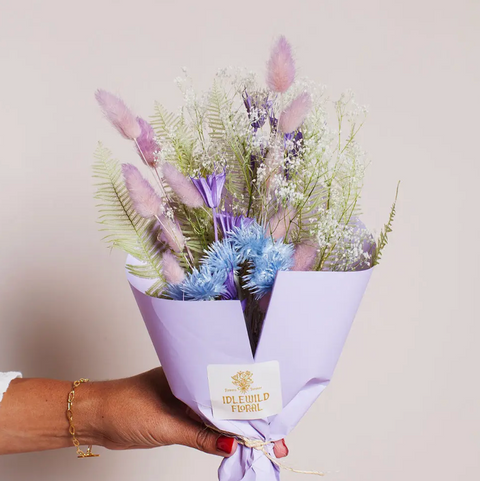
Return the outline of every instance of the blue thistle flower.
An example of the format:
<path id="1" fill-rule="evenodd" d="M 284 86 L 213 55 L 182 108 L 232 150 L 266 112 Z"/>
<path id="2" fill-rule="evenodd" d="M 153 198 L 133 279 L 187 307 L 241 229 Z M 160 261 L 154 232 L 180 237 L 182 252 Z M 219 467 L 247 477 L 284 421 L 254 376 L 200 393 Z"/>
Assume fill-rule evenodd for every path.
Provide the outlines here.
<path id="1" fill-rule="evenodd" d="M 238 254 L 230 242 L 224 239 L 222 242 L 214 242 L 206 251 L 206 256 L 202 261 L 203 266 L 212 272 L 225 271 L 237 271 L 239 268 L 240 259 Z"/>
<path id="2" fill-rule="evenodd" d="M 249 290 L 259 299 L 272 290 L 277 272 L 287 270 L 292 267 L 294 250 L 292 245 L 284 243 L 280 240 L 276 242 L 269 237 L 265 237 L 266 233 L 265 229 L 253 220 L 249 226 L 234 227 L 227 237 L 220 242 L 213 243 L 207 250 L 200 269 L 196 269 L 180 284 L 169 284 L 166 291 L 167 296 L 175 300 L 212 300 L 220 297 L 224 299 L 238 299 L 237 287 L 235 283 L 235 275 L 243 262 L 250 261 L 250 267 L 245 277 L 245 288 Z"/>
<path id="3" fill-rule="evenodd" d="M 168 284 L 166 289 L 165 291 L 165 295 L 173 300 L 184 300 L 185 296 L 183 289 L 183 283 L 179 284 Z"/>
<path id="4" fill-rule="evenodd" d="M 267 245 L 268 240 L 265 236 L 266 232 L 264 228 L 255 221 L 246 227 L 234 227 L 229 238 L 234 248 L 238 254 L 240 262 L 253 258 L 261 254 Z"/>
<path id="5" fill-rule="evenodd" d="M 185 300 L 212 300 L 224 294 L 226 289 L 224 285 L 228 274 L 226 271 L 221 271 L 213 272 L 203 266 L 202 266 L 200 270 L 196 269 L 185 279 L 181 285 L 181 289 L 185 295 Z"/>
<path id="6" fill-rule="evenodd" d="M 282 241 L 274 242 L 270 239 L 267 239 L 267 243 L 261 255 L 257 256 L 253 259 L 252 265 L 245 277 L 246 282 L 245 287 L 253 293 L 258 300 L 271 291 L 278 271 L 284 271 L 288 270 L 292 267 L 294 250 L 292 244 L 284 244 Z"/>

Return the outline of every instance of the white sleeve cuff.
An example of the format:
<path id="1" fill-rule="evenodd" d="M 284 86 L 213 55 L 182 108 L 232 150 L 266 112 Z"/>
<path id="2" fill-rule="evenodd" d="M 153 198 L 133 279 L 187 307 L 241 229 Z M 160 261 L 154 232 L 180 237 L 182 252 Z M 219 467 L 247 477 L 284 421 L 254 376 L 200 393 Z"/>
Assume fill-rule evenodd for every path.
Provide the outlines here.
<path id="1" fill-rule="evenodd" d="M 6 392 L 11 381 L 17 378 L 21 378 L 22 377 L 21 373 L 17 372 L 0 372 L 0 402 L 2 401 L 4 393 Z"/>

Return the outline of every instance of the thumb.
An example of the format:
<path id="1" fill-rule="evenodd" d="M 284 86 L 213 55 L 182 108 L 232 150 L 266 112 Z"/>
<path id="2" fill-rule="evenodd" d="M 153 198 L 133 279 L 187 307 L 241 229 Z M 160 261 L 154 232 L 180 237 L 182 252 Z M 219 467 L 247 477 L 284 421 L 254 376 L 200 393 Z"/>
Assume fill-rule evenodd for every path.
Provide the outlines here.
<path id="1" fill-rule="evenodd" d="M 190 429 L 182 444 L 199 450 L 206 453 L 217 455 L 225 457 L 229 457 L 235 453 L 238 445 L 237 441 L 233 438 L 222 435 L 198 423 L 192 423 L 192 429 Z"/>

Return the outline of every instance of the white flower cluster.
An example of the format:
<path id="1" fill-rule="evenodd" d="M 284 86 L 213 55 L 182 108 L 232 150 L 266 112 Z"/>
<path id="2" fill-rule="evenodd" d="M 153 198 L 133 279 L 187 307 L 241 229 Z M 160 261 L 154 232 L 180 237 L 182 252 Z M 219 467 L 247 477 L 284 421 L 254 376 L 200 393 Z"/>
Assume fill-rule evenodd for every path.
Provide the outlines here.
<path id="1" fill-rule="evenodd" d="M 365 228 L 359 228 L 356 219 L 359 198 L 366 166 L 366 156 L 355 139 L 368 111 L 356 103 L 353 95 L 349 90 L 333 103 L 328 99 L 325 88 L 307 79 L 298 79 L 286 95 L 274 94 L 258 86 L 255 74 L 245 70 L 228 68 L 218 72 L 212 89 L 204 95 L 197 95 L 187 74 L 175 80 L 184 95 L 184 106 L 180 117 L 162 141 L 162 158 L 181 158 L 184 173 L 193 177 L 205 176 L 212 172 L 227 171 L 225 204 L 232 213 L 253 216 L 265 224 L 270 216 L 281 209 L 292 208 L 296 213 L 290 224 L 289 241 L 297 242 L 314 237 L 321 257 L 320 265 L 331 270 L 340 270 L 362 268 L 369 264 L 372 249 L 367 248 L 372 238 Z M 312 104 L 309 114 L 299 129 L 288 135 L 278 131 L 279 118 L 293 99 L 307 91 Z M 329 120 L 333 113 L 336 118 L 333 122 Z"/>

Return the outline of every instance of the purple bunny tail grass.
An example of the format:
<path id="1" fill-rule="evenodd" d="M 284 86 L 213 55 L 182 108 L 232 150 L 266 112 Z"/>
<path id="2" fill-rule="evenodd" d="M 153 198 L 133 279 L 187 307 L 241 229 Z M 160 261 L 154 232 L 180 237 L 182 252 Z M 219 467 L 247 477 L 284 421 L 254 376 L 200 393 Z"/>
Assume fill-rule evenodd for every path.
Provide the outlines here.
<path id="1" fill-rule="evenodd" d="M 127 139 L 134 140 L 138 138 L 141 134 L 141 128 L 135 116 L 120 98 L 104 90 L 99 89 L 95 94 L 96 99 L 106 117 L 122 136 Z"/>
<path id="2" fill-rule="evenodd" d="M 179 198 L 184 205 L 193 208 L 199 208 L 203 206 L 203 197 L 190 179 L 186 177 L 180 172 L 179 172 L 175 166 L 167 162 L 165 162 L 162 167 L 163 176 L 168 184 Z"/>
<path id="3" fill-rule="evenodd" d="M 140 127 L 141 131 L 140 135 L 135 140 L 137 150 L 139 155 L 145 164 L 153 168 L 156 166 L 158 153 L 160 152 L 161 148 L 156 139 L 155 133 L 152 127 L 148 122 L 137 116 L 137 121 Z"/>
<path id="4" fill-rule="evenodd" d="M 281 113 L 279 120 L 279 127 L 282 132 L 286 134 L 296 131 L 303 123 L 312 107 L 312 102 L 310 94 L 307 92 L 303 92 L 296 97 Z"/>
<path id="5" fill-rule="evenodd" d="M 166 281 L 170 284 L 180 284 L 186 277 L 184 269 L 180 265 L 176 256 L 169 251 L 167 251 L 163 254 L 162 261 L 162 270 Z"/>
<path id="6" fill-rule="evenodd" d="M 125 184 L 133 204 L 134 208 L 138 214 L 142 217 L 150 219 L 158 216 L 162 214 L 164 210 L 164 206 L 162 201 L 148 181 L 144 179 L 140 172 L 134 165 L 128 164 L 122 164 L 122 170 L 125 181 Z"/>
<path id="7" fill-rule="evenodd" d="M 172 220 L 165 215 L 161 215 L 158 219 L 160 226 L 160 231 L 158 235 L 158 239 L 168 245 L 173 251 L 178 253 L 182 252 L 185 247 L 185 238 L 177 222 Z"/>
<path id="8" fill-rule="evenodd" d="M 317 258 L 318 254 L 318 247 L 311 242 L 304 242 L 297 245 L 294 255 L 294 264 L 291 270 L 294 271 L 306 271 L 311 270 Z"/>
<path id="9" fill-rule="evenodd" d="M 291 207 L 285 208 L 280 208 L 277 213 L 273 215 L 269 221 L 269 227 L 271 236 L 276 240 L 283 239 L 286 237 L 290 229 L 292 222 L 296 215 L 296 210 Z"/>
<path id="10" fill-rule="evenodd" d="M 270 57 L 267 64 L 267 71 L 266 82 L 268 86 L 272 91 L 282 93 L 286 92 L 292 84 L 295 78 L 295 63 L 292 55 L 291 46 L 284 36 L 280 36 L 273 45 Z"/>

